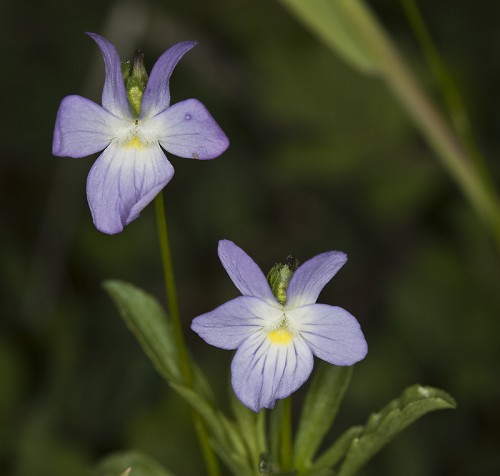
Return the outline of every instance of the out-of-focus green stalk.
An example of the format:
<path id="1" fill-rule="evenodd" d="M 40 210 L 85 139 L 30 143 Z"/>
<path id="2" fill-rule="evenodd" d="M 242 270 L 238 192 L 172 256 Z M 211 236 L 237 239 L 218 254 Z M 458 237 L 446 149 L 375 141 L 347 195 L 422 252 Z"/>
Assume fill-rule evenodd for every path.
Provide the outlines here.
<path id="1" fill-rule="evenodd" d="M 173 264 L 170 250 L 164 203 L 162 192 L 155 197 L 155 205 L 162 262 L 164 274 L 165 288 L 167 297 L 168 313 L 172 321 L 173 332 L 178 354 L 180 370 L 185 385 L 189 388 L 193 388 L 193 374 L 185 342 L 177 299 L 177 294 L 175 282 Z M 220 476 L 220 470 L 218 461 L 210 445 L 208 433 L 204 424 L 200 416 L 195 412 L 193 412 L 193 422 L 204 460 L 209 476 Z"/>
<path id="2" fill-rule="evenodd" d="M 477 164 L 485 175 L 485 180 L 489 180 L 484 161 L 475 139 L 465 105 L 459 90 L 454 79 L 437 48 L 427 27 L 421 13 L 415 0 L 400 0 L 404 11 L 413 30 L 414 34 L 418 41 L 425 59 L 444 100 L 450 118 L 456 132 L 462 139 L 471 157 L 475 159 Z"/>
<path id="3" fill-rule="evenodd" d="M 407 111 L 438 156 L 446 169 L 458 184 L 476 211 L 491 229 L 500 249 L 500 204 L 497 192 L 488 174 L 484 174 L 443 116 L 418 83 L 411 71 L 378 21 L 362 0 L 281 0 L 282 3 L 307 24 L 319 37 L 324 38 L 324 32 L 333 27 L 327 23 L 332 16 L 339 16 L 348 27 L 344 29 L 349 33 L 345 38 L 345 42 L 356 47 L 351 51 L 361 52 L 365 55 L 363 63 L 350 62 L 361 71 L 375 73 L 382 77 Z M 344 39 L 328 39 L 327 44 L 336 51 L 344 51 L 345 47 L 341 44 Z M 329 15 L 320 14 L 325 8 L 329 10 Z M 370 68 L 362 68 L 359 64 L 369 64 Z M 348 55 L 341 55 L 349 61 Z"/>

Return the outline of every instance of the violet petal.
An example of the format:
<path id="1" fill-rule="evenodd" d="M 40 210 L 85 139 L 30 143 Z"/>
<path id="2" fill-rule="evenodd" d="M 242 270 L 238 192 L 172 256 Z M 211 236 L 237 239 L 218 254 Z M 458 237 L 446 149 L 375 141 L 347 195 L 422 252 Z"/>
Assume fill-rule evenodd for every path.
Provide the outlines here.
<path id="1" fill-rule="evenodd" d="M 242 403 L 255 412 L 263 408 L 273 408 L 277 398 L 285 398 L 299 388 L 308 379 L 313 367 L 313 357 L 310 349 L 300 338 L 294 339 L 287 345 L 273 344 L 267 337 L 265 331 L 251 336 L 238 348 L 231 365 L 232 383 L 235 393 Z"/>
<path id="2" fill-rule="evenodd" d="M 198 43 L 191 41 L 186 41 L 175 44 L 161 55 L 153 67 L 142 99 L 140 118 L 144 120 L 152 117 L 164 111 L 170 104 L 169 80 L 175 67 L 184 54 L 195 46 Z"/>
<path id="3" fill-rule="evenodd" d="M 266 316 L 270 319 L 277 319 L 282 312 L 275 308 L 270 306 L 264 301 L 258 298 L 247 296 L 240 296 L 220 306 L 212 311 L 197 317 L 192 321 L 191 328 L 202 338 L 211 345 L 224 349 L 235 349 L 247 338 L 252 334 L 260 330 L 266 324 Z"/>
<path id="4" fill-rule="evenodd" d="M 147 122 L 148 130 L 153 131 L 158 138 L 162 147 L 168 152 L 180 157 L 203 160 L 216 158 L 224 152 L 229 146 L 229 141 L 226 135 L 202 103 L 195 99 L 189 99 L 173 105 Z"/>
<path id="5" fill-rule="evenodd" d="M 122 125 L 122 121 L 94 102 L 77 95 L 63 97 L 57 115 L 54 133 L 52 154 L 58 156 L 64 156 L 76 158 L 81 158 L 100 151 L 107 147 L 116 134 L 115 132 Z"/>
<path id="6" fill-rule="evenodd" d="M 300 335 L 306 340 L 312 351 L 316 356 L 332 364 L 341 366 L 352 365 L 365 357 L 368 349 L 365 338 L 355 317 L 342 308 L 321 304 L 313 304 L 286 311 L 287 315 L 295 322 L 300 325 Z"/>
<path id="7" fill-rule="evenodd" d="M 105 233 L 112 234 L 121 232 L 125 226 L 138 217 L 141 212 L 170 180 L 174 173 L 173 168 L 158 145 L 151 146 L 146 148 L 124 147 L 114 142 L 101 154 L 90 170 L 87 181 L 87 196 L 96 228 Z"/>
<path id="8" fill-rule="evenodd" d="M 106 73 L 105 78 L 105 82 L 102 95 L 102 104 L 104 108 L 116 116 L 123 118 L 132 118 L 126 93 L 125 86 L 120 63 L 120 58 L 113 44 L 98 34 L 86 32 L 97 44 L 101 51 L 104 60 Z"/>
<path id="9" fill-rule="evenodd" d="M 287 288 L 287 307 L 291 308 L 315 303 L 320 293 L 323 288 L 346 262 L 347 258 L 345 253 L 337 251 L 331 251 L 316 256 L 303 263 L 294 273 Z"/>
<path id="10" fill-rule="evenodd" d="M 259 297 L 269 303 L 279 307 L 279 305 L 271 290 L 266 278 L 261 270 L 251 257 L 240 248 L 232 242 L 228 240 L 220 240 L 218 247 L 218 252 L 220 260 L 229 276 L 235 285 L 243 295 Z"/>

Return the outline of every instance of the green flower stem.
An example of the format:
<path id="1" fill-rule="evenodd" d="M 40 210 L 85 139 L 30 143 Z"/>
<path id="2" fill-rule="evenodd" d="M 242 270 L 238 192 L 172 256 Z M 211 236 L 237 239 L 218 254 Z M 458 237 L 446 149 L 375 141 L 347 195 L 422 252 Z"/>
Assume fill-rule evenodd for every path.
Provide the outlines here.
<path id="1" fill-rule="evenodd" d="M 290 396 L 282 400 L 282 415 L 280 433 L 281 431 L 280 440 L 280 455 L 281 471 L 284 472 L 292 471 L 293 452 L 292 445 L 292 397 Z"/>
<path id="2" fill-rule="evenodd" d="M 349 34 L 341 39 L 336 38 L 327 44 L 336 51 L 344 52 L 347 45 L 355 45 L 350 54 L 343 56 L 362 71 L 375 73 L 382 77 L 405 108 L 433 149 L 445 168 L 455 180 L 476 211 L 491 229 L 500 249 L 500 203 L 496 189 L 489 175 L 485 173 L 466 149 L 445 119 L 423 90 L 400 55 L 393 43 L 375 17 L 362 0 L 311 0 L 304 2 L 297 0 L 280 0 L 310 26 L 318 36 L 323 37 L 331 18 L 341 18 L 348 27 Z M 318 14 L 328 11 L 331 16 Z"/>
<path id="3" fill-rule="evenodd" d="M 155 197 L 155 205 L 160 247 L 166 291 L 168 310 L 168 314 L 172 322 L 173 332 L 178 354 L 180 371 L 185 385 L 189 388 L 193 389 L 193 374 L 185 342 L 177 299 L 177 295 L 172 261 L 168 236 L 164 202 L 162 192 Z M 197 436 L 202 452 L 207 471 L 210 476 L 220 476 L 220 468 L 216 457 L 211 447 L 207 430 L 200 416 L 195 412 L 193 412 L 193 422 Z"/>

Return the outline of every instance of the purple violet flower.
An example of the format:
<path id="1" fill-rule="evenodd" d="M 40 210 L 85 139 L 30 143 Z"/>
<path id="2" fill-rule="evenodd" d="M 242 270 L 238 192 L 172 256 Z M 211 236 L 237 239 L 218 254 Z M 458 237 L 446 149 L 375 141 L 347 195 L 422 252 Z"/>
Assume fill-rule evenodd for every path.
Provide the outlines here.
<path id="1" fill-rule="evenodd" d="M 291 277 L 286 293 L 286 302 L 282 305 L 274 295 L 266 278 L 255 262 L 241 249 L 231 241 L 221 240 L 218 249 L 219 257 L 230 278 L 243 295 L 227 302 L 214 310 L 194 319 L 191 328 L 210 344 L 223 349 L 237 349 L 231 365 L 232 383 L 236 395 L 244 405 L 256 412 L 263 408 L 273 408 L 276 400 L 285 398 L 298 389 L 308 378 L 313 368 L 313 355 L 337 366 L 349 366 L 363 359 L 367 353 L 367 344 L 357 320 L 343 308 L 316 303 L 319 293 L 348 259 L 344 253 L 335 251 L 320 254 L 302 264 Z"/>
<path id="2" fill-rule="evenodd" d="M 87 195 L 95 226 L 101 231 L 110 234 L 120 233 L 125 226 L 138 217 L 140 213 L 173 177 L 174 170 L 161 148 L 180 157 L 205 160 L 215 158 L 224 152 L 230 144 L 227 137 L 203 105 L 197 99 L 188 99 L 170 106 L 169 79 L 175 67 L 184 54 L 195 46 L 196 42 L 187 41 L 176 44 L 162 54 L 152 69 L 139 104 L 140 112 L 135 117 L 128 100 L 118 53 L 112 44 L 95 33 L 88 33 L 101 50 L 105 64 L 106 74 L 101 106 L 81 96 L 73 95 L 64 98 L 58 110 L 53 141 L 53 155 L 80 158 L 104 150 L 92 166 L 87 179 Z"/>

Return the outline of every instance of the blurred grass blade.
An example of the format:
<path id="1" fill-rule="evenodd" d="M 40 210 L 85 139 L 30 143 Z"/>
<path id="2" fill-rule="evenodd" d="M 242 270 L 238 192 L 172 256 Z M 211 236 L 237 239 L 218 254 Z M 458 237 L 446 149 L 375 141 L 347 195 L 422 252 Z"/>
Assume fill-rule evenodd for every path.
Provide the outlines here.
<path id="1" fill-rule="evenodd" d="M 356 2 L 358 0 L 281 0 L 281 2 L 301 20 L 328 45 L 336 50 L 338 54 L 354 67 L 364 73 L 375 72 L 377 67 L 371 52 L 351 21 L 351 17 L 345 12 L 345 4 Z"/>
<path id="2" fill-rule="evenodd" d="M 433 149 L 447 171 L 455 180 L 478 214 L 490 228 L 500 250 L 500 199 L 494 183 L 485 166 L 479 166 L 464 145 L 442 114 L 422 88 L 401 55 L 396 46 L 365 2 L 361 0 L 281 0 L 283 4 L 304 21 L 319 38 L 326 40 L 328 45 L 361 72 L 375 72 L 386 81 L 388 86 L 401 103 Z"/>
<path id="3" fill-rule="evenodd" d="M 159 373 L 168 381 L 181 382 L 181 376 L 178 361 L 178 357 L 173 336 L 171 324 L 159 302 L 151 295 L 129 283 L 117 280 L 108 280 L 103 283 L 104 288 L 112 298 L 127 326 L 137 339 Z"/>
<path id="4" fill-rule="evenodd" d="M 99 476 L 118 476 L 123 474 L 133 476 L 174 476 L 174 474 L 164 468 L 156 461 L 152 458 L 138 451 L 126 451 L 111 454 L 104 458 L 98 465 L 95 473 Z M 128 473 L 126 471 L 130 468 L 133 470 Z"/>
<path id="5" fill-rule="evenodd" d="M 406 427 L 425 414 L 429 412 L 441 409 L 451 409 L 457 407 L 454 399 L 444 391 L 429 387 L 423 387 L 419 385 L 415 385 L 406 389 L 400 397 L 392 401 L 379 412 L 371 415 L 360 436 L 354 439 L 341 466 L 337 476 L 354 476 L 364 464 L 384 446 Z"/>
<path id="6" fill-rule="evenodd" d="M 294 466 L 300 470 L 307 468 L 310 464 L 325 435 L 333 423 L 352 376 L 353 367 L 340 367 L 320 362 L 316 368 L 303 408 L 295 441 L 294 452 Z"/>

